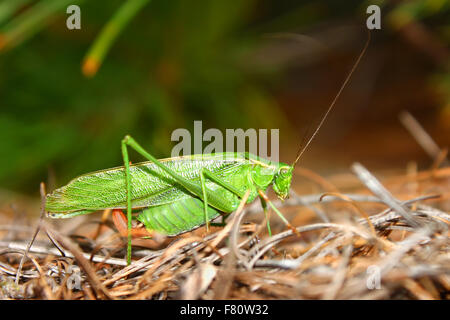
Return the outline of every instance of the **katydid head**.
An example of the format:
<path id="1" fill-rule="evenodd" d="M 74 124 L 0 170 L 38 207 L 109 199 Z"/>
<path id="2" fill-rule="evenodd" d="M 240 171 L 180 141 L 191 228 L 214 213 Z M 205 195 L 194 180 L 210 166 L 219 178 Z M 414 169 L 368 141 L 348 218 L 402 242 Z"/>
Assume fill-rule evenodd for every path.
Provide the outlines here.
<path id="1" fill-rule="evenodd" d="M 292 176 L 293 171 L 294 167 L 287 165 L 283 165 L 281 166 L 280 166 L 277 172 L 274 177 L 273 184 L 273 189 L 277 195 L 281 200 L 283 200 L 288 197 L 291 184 Z"/>
<path id="2" fill-rule="evenodd" d="M 288 197 L 290 188 L 293 170 L 294 168 L 284 163 L 272 163 L 269 165 L 256 165 L 252 171 L 251 179 L 260 190 L 265 190 L 271 184 L 273 188 L 279 199 L 283 200 Z"/>

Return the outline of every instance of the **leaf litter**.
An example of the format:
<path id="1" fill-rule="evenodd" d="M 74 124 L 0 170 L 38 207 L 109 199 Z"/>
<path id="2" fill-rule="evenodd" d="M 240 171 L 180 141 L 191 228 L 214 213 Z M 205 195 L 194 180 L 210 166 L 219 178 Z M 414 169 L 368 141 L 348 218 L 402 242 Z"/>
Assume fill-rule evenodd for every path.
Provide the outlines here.
<path id="1" fill-rule="evenodd" d="M 406 128 L 414 132 L 414 137 L 434 160 L 431 169 L 419 172 L 416 165 L 408 167 L 405 173 L 380 177 L 358 163 L 353 164 L 350 173 L 336 180 L 332 177 L 324 178 L 303 168 L 298 171 L 322 189 L 316 194 L 299 195 L 293 189 L 288 201 L 273 201 L 295 227 L 300 236 L 293 230 L 287 230 L 275 214 L 270 220 L 273 235 L 269 237 L 260 204 L 242 205 L 229 217 L 226 227 L 213 227 L 208 235 L 203 227 L 175 238 L 152 240 L 135 240 L 132 265 L 126 265 L 126 239 L 122 239 L 112 228 L 107 211 L 99 222 L 93 216 L 63 221 L 65 228 L 56 228 L 44 219 L 39 220 L 40 232 L 24 259 L 24 254 L 35 232 L 29 223 L 12 222 L 0 225 L 0 299 L 265 299 L 450 299 L 450 255 L 449 248 L 450 168 L 444 152 L 432 145 L 432 141 L 409 114 L 402 113 L 401 118 Z"/>

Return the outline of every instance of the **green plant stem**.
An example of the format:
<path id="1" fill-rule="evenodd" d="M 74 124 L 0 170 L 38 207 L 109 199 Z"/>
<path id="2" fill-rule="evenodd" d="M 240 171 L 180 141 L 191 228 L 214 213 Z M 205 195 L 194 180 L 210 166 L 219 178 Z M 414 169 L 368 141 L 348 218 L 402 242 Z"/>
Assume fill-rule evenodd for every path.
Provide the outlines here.
<path id="1" fill-rule="evenodd" d="M 93 76 L 98 70 L 114 41 L 129 22 L 150 0 L 127 0 L 116 12 L 103 28 L 93 44 L 90 48 L 83 62 L 83 73 L 87 76 Z"/>
<path id="2" fill-rule="evenodd" d="M 13 48 L 31 37 L 40 31 L 50 22 L 57 12 L 72 4 L 78 4 L 84 0 L 42 0 L 12 20 L 2 28 L 0 30 L 0 50 L 5 50 Z"/>
<path id="3" fill-rule="evenodd" d="M 11 18 L 15 12 L 25 4 L 29 2 L 29 0 L 3 0 L 0 4 L 0 25 L 4 24 L 7 20 Z"/>

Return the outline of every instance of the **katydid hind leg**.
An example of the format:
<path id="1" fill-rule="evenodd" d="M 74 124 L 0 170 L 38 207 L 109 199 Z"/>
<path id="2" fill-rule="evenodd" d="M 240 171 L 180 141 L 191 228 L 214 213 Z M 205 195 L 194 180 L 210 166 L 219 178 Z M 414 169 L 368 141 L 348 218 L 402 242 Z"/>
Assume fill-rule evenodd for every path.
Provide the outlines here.
<path id="1" fill-rule="evenodd" d="M 220 186 L 221 186 L 231 192 L 237 196 L 242 199 L 246 191 L 242 192 L 213 173 L 209 170 L 205 168 L 203 169 L 202 170 L 202 174 L 209 179 Z"/>
<path id="2" fill-rule="evenodd" d="M 130 147 L 147 159 L 152 162 L 162 170 L 168 174 L 172 179 L 183 187 L 188 191 L 199 198 L 203 199 L 203 192 L 201 184 L 196 183 L 188 180 L 183 177 L 157 160 L 157 159 L 146 151 L 130 136 L 126 136 L 123 140 L 123 145 L 126 150 L 126 146 Z M 206 192 L 208 199 L 208 203 L 219 210 L 227 212 L 235 209 L 233 204 L 225 202 L 217 195 L 213 191 L 208 188 L 204 191 Z M 129 181 L 129 164 L 125 163 L 128 172 L 127 175 L 128 176 L 127 181 Z M 131 199 L 130 201 L 130 209 L 131 207 Z"/>
<path id="3" fill-rule="evenodd" d="M 127 250 L 127 265 L 131 264 L 131 245 L 132 235 L 131 231 L 132 227 L 132 223 L 131 219 L 132 219 L 131 196 L 131 182 L 130 165 L 126 141 L 124 138 L 121 145 L 122 153 L 125 169 L 126 189 L 127 211 Z"/>
<path id="4" fill-rule="evenodd" d="M 241 198 L 242 196 L 241 192 L 215 175 L 211 172 L 207 170 L 202 170 L 200 176 L 201 182 L 200 184 L 192 182 L 184 178 L 177 173 L 160 162 L 137 143 L 132 137 L 127 135 L 122 141 L 122 151 L 125 170 L 127 202 L 128 237 L 127 256 L 127 261 L 129 265 L 131 262 L 131 242 L 132 234 L 131 217 L 132 213 L 131 200 L 131 176 L 129 159 L 127 146 L 129 146 L 145 158 L 152 162 L 174 179 L 174 181 L 196 196 L 204 200 L 205 204 L 205 217 L 207 229 L 209 227 L 209 221 L 207 209 L 208 205 L 210 205 L 218 209 L 221 208 L 221 211 L 230 212 L 235 210 L 234 205 L 225 202 L 217 195 L 213 191 L 206 187 L 205 176 L 213 182 L 223 187 Z"/>
<path id="5" fill-rule="evenodd" d="M 116 209 L 114 209 L 112 213 L 112 219 L 114 224 L 116 228 L 119 232 L 122 237 L 128 237 L 128 222 L 126 217 L 123 213 L 122 210 Z M 132 238 L 138 238 L 151 237 L 152 234 L 144 227 L 132 227 L 131 232 Z"/>

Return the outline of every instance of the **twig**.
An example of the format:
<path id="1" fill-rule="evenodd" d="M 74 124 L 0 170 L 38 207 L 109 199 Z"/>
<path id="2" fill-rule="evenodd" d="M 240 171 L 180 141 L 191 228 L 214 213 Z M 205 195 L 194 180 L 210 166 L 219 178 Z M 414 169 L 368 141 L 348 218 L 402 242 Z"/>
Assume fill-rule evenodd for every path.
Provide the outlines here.
<path id="1" fill-rule="evenodd" d="M 41 254 L 59 256 L 63 257 L 74 258 L 74 256 L 68 251 L 62 249 L 62 252 L 54 248 L 50 248 L 43 246 L 37 246 L 35 243 L 32 248 L 28 251 L 36 254 Z M 94 255 L 91 261 L 98 263 L 102 263 L 114 265 L 125 266 L 127 265 L 125 259 L 113 258 L 109 258 L 106 256 L 98 255 Z M 9 248 L 15 250 L 21 250 L 20 252 L 23 254 L 27 247 L 27 244 L 18 242 L 12 242 L 0 241 L 0 247 Z M 91 258 L 91 254 L 83 253 L 83 257 L 89 260 Z"/>
<path id="2" fill-rule="evenodd" d="M 324 293 L 323 298 L 323 299 L 328 300 L 334 299 L 337 293 L 345 280 L 346 273 L 348 272 L 347 269 L 353 249 L 353 245 L 350 243 L 345 247 L 342 260 L 341 261 L 335 276 L 331 284 L 329 289 Z"/>
<path id="3" fill-rule="evenodd" d="M 18 284 L 20 279 L 21 271 L 24 263 L 27 257 L 27 255 L 34 241 L 40 230 L 43 219 L 44 219 L 45 213 L 46 196 L 45 185 L 42 181 L 40 185 L 41 205 L 41 212 L 39 221 L 34 234 L 31 240 L 28 244 L 26 249 L 20 261 L 15 280 L 15 283 Z"/>
<path id="4" fill-rule="evenodd" d="M 416 228 L 420 226 L 420 225 L 413 217 L 393 196 L 370 172 L 359 163 L 352 164 L 353 171 L 355 172 L 363 184 L 383 201 L 383 202 L 403 216 L 405 219 L 411 226 Z"/>
<path id="5" fill-rule="evenodd" d="M 49 229 L 49 227 L 46 227 L 47 232 L 49 232 L 52 236 L 54 238 L 72 253 L 74 257 L 85 271 L 90 282 L 97 294 L 102 293 L 109 299 L 114 299 L 114 297 L 110 294 L 106 288 L 99 280 L 94 270 L 91 266 L 89 262 L 83 255 L 83 254 L 77 245 L 73 244 L 71 240 L 68 239 L 64 236 L 53 230 Z"/>
<path id="6" fill-rule="evenodd" d="M 441 148 L 437 145 L 429 134 L 425 130 L 421 125 L 410 113 L 406 111 L 402 111 L 399 115 L 399 119 L 408 131 L 415 139 L 417 142 L 434 161 L 441 155 Z M 448 165 L 449 161 L 444 156 L 443 164 Z"/>
<path id="7" fill-rule="evenodd" d="M 230 248 L 235 255 L 238 259 L 238 260 L 242 262 L 248 267 L 247 264 L 246 257 L 240 254 L 238 247 L 237 239 L 239 231 L 239 227 L 245 215 L 244 206 L 250 194 L 250 190 L 248 190 L 243 197 L 237 210 L 232 223 L 230 223 L 231 227 L 230 238 Z"/>

